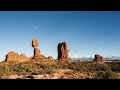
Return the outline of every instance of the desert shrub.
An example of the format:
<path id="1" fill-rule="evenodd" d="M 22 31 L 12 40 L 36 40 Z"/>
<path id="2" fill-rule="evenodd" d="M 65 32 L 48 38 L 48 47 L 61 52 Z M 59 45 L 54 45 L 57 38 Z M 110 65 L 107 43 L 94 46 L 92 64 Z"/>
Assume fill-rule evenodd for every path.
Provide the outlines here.
<path id="1" fill-rule="evenodd" d="M 73 62 L 69 64 L 68 64 L 67 68 L 77 71 L 82 72 L 90 72 L 103 71 L 111 70 L 111 67 L 109 65 L 105 64 L 93 64 L 90 62 Z"/>
<path id="2" fill-rule="evenodd" d="M 120 63 L 116 62 L 101 64 L 92 64 L 91 62 L 87 62 L 87 61 L 85 62 L 75 62 L 65 63 L 57 62 L 57 64 L 52 64 L 46 63 L 48 64 L 36 63 L 27 62 L 17 63 L 0 63 L 0 78 L 4 77 L 8 78 L 6 77 L 12 74 L 23 75 L 43 74 L 53 74 L 55 73 L 57 69 L 71 69 L 76 72 L 95 72 L 96 74 L 95 78 L 106 78 L 104 79 L 110 78 L 114 78 L 115 76 L 114 70 L 115 72 L 118 71 L 116 72 L 120 71 Z"/>
<path id="3" fill-rule="evenodd" d="M 117 79 L 117 74 L 114 72 L 110 70 L 106 71 L 98 71 L 95 76 L 94 79 Z"/>
<path id="4" fill-rule="evenodd" d="M 8 75 L 13 75 L 17 74 L 18 75 L 25 75 L 40 74 L 51 74 L 55 73 L 56 65 L 43 64 L 31 63 L 1 63 L 0 66 L 0 78 L 10 76 Z"/>
<path id="5" fill-rule="evenodd" d="M 61 62 L 57 62 L 56 68 L 63 69 L 67 69 L 69 64 L 67 63 Z"/>
<path id="6" fill-rule="evenodd" d="M 116 72 L 120 72 L 120 62 L 108 62 L 107 64 L 110 66 L 112 71 Z"/>

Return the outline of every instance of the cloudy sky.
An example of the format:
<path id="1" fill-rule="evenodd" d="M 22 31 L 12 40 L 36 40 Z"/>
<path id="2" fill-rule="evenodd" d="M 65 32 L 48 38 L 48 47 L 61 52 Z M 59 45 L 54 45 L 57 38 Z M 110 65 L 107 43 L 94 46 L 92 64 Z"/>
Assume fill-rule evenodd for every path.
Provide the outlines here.
<path id="1" fill-rule="evenodd" d="M 118 11 L 0 11 L 0 60 L 4 60 L 5 59 L 5 55 L 10 51 L 14 51 L 20 53 L 18 54 L 25 53 L 29 58 L 29 56 L 33 56 L 33 48 L 31 47 L 31 43 L 33 38 L 37 38 L 39 41 L 39 48 L 42 54 L 46 56 L 52 56 L 57 59 L 57 46 L 59 42 L 67 42 L 68 46 L 70 50 L 69 55 L 71 57 L 76 56 L 74 57 L 87 56 L 93 56 L 94 54 L 98 54 L 106 56 L 118 54 L 116 55 L 120 55 L 120 12 Z"/>

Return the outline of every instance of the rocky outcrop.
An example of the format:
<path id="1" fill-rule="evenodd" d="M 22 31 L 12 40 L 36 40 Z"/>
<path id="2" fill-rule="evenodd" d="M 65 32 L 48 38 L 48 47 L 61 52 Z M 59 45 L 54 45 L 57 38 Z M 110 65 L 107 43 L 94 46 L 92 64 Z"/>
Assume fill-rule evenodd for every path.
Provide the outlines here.
<path id="1" fill-rule="evenodd" d="M 34 48 L 34 54 L 33 59 L 37 59 L 38 60 L 40 58 L 41 54 L 39 49 L 38 48 Z"/>
<path id="2" fill-rule="evenodd" d="M 25 54 L 21 54 L 19 57 L 19 61 L 21 62 L 25 61 L 29 61 L 30 60 Z"/>
<path id="3" fill-rule="evenodd" d="M 53 60 L 53 57 L 51 56 L 46 57 L 50 60 Z"/>
<path id="4" fill-rule="evenodd" d="M 5 61 L 12 62 L 10 61 L 17 62 L 18 62 L 19 58 L 19 54 L 13 51 L 12 51 L 8 52 L 8 54 L 6 56 L 6 57 Z"/>
<path id="5" fill-rule="evenodd" d="M 97 54 L 96 54 L 94 59 L 93 62 L 96 63 L 100 63 L 101 64 L 105 62 L 105 61 L 102 56 L 101 56 Z"/>
<path id="6" fill-rule="evenodd" d="M 32 41 L 32 47 L 34 48 L 34 52 L 33 59 L 37 60 L 40 59 L 41 55 L 41 53 L 39 49 L 38 48 L 39 43 L 38 43 L 37 39 L 34 38 Z"/>
<path id="7" fill-rule="evenodd" d="M 28 61 L 30 59 L 28 58 L 27 57 L 25 54 L 21 54 L 19 57 L 19 54 L 13 51 L 10 51 L 6 56 L 6 57 L 5 61 L 10 62 L 19 62 Z"/>
<path id="8" fill-rule="evenodd" d="M 34 54 L 32 59 L 35 60 L 44 62 L 51 61 L 53 60 L 52 56 L 46 57 L 45 56 L 41 54 L 40 50 L 38 48 L 39 43 L 38 43 L 37 39 L 34 38 L 32 41 L 32 46 L 34 49 Z"/>
<path id="9" fill-rule="evenodd" d="M 58 47 L 58 59 L 61 61 L 68 61 L 68 47 L 66 42 L 61 42 L 63 43 L 59 43 L 57 49 Z"/>

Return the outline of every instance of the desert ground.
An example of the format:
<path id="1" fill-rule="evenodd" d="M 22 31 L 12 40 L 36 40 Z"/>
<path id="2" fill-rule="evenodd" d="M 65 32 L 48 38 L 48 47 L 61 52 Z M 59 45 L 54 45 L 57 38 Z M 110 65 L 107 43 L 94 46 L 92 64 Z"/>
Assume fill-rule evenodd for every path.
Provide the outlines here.
<path id="1" fill-rule="evenodd" d="M 34 62 L 36 63 L 30 62 L 23 62 L 19 63 L 11 62 L 12 63 L 2 62 L 0 64 L 0 79 L 120 79 L 120 63 L 118 60 L 117 62 L 113 60 L 114 61 L 108 62 L 103 63 L 105 64 L 100 64 L 98 63 L 94 64 L 90 61 L 79 62 L 61 63 L 62 62 L 52 63 L 40 63 Z"/>

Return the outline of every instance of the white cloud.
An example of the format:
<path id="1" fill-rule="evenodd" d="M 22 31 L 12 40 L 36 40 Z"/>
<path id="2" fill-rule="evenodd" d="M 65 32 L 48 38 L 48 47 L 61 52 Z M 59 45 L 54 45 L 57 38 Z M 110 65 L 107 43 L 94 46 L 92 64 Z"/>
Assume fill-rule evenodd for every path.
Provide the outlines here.
<path id="1" fill-rule="evenodd" d="M 33 26 L 34 29 L 37 29 L 39 27 L 37 26 Z"/>
<path id="2" fill-rule="evenodd" d="M 72 59 L 73 58 L 76 59 L 80 57 L 77 55 L 73 55 Z"/>

